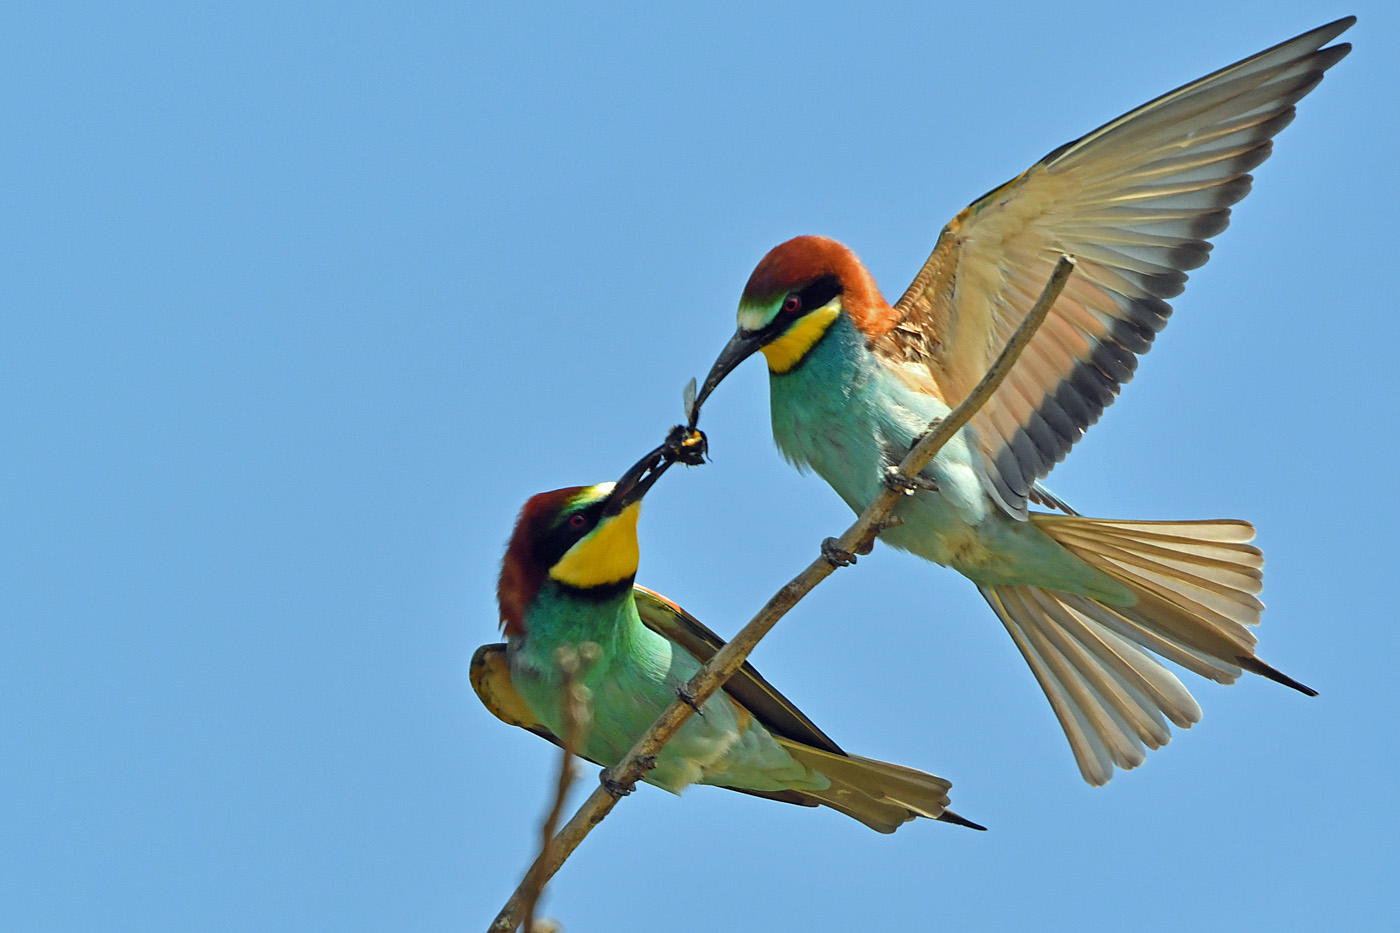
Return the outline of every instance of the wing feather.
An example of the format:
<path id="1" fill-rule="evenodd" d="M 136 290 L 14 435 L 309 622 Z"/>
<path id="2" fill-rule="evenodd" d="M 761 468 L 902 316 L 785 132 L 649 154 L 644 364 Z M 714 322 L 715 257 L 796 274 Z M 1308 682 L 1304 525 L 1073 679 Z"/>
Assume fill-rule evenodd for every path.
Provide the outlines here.
<path id="1" fill-rule="evenodd" d="M 471 684 L 484 706 L 500 720 L 533 733 L 562 748 L 562 742 L 533 713 L 515 689 L 511 677 L 505 643 L 482 645 L 474 653 L 469 670 Z"/>
<path id="2" fill-rule="evenodd" d="M 790 701 L 772 686 L 747 662 L 724 685 L 723 690 L 748 711 L 773 734 L 836 754 L 847 754 Z M 636 584 L 634 594 L 641 619 L 650 629 L 679 644 L 703 664 L 707 662 L 726 642 L 697 619 L 662 595 Z"/>
<path id="3" fill-rule="evenodd" d="M 1252 170 L 1270 156 L 1273 137 L 1293 120 L 1295 106 L 1350 49 L 1348 43 L 1326 46 L 1356 21 L 1350 16 L 1302 35 L 1168 93 L 1055 150 L 1023 174 L 975 202 L 945 227 L 928 261 L 895 307 L 895 325 L 872 344 L 890 362 L 927 364 L 941 395 L 951 403 L 966 397 L 999 352 L 1044 286 L 1060 254 L 1074 255 L 1079 265 L 1052 313 L 996 396 L 972 420 L 983 461 L 984 484 L 1010 513 L 1023 517 L 1032 485 L 1047 474 L 1114 399 L 1171 315 L 1169 300 L 1182 293 L 1189 273 L 1209 260 L 1212 238 L 1229 224 L 1230 207 L 1249 193 Z"/>

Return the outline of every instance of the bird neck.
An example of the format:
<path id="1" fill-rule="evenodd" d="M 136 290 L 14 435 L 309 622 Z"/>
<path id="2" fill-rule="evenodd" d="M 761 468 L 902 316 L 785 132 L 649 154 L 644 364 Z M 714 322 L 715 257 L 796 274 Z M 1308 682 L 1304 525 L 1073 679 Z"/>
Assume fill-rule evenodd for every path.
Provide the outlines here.
<path id="1" fill-rule="evenodd" d="M 799 325 L 770 347 L 795 337 L 791 344 L 782 350 L 778 361 L 783 365 L 775 365 L 775 356 L 768 353 L 769 347 L 763 348 L 768 357 L 770 375 L 775 385 L 782 381 L 791 384 L 804 383 L 812 379 L 832 385 L 847 385 L 871 354 L 849 315 L 837 312 L 823 321 L 817 321 L 805 332 L 798 334 Z"/>
<path id="2" fill-rule="evenodd" d="M 610 659 L 619 655 L 630 656 L 651 640 L 652 634 L 641 621 L 629 579 L 614 584 L 582 589 L 551 580 L 544 584 L 526 613 L 527 633 L 512 640 L 517 655 L 543 677 L 558 670 L 557 652 L 562 648 L 592 643 L 598 645 L 599 657 L 593 666 L 604 671 Z"/>
<path id="3" fill-rule="evenodd" d="M 878 448 L 881 388 L 885 379 L 878 360 L 866 344 L 863 336 L 846 315 L 842 315 L 800 363 L 783 374 L 770 373 L 770 406 L 774 439 L 785 458 L 801 469 L 811 468 L 832 483 L 841 495 L 858 497 L 857 511 L 873 494 L 867 487 L 868 467 L 879 455 Z M 851 490 L 838 483 L 838 477 L 861 478 Z M 831 444 L 832 437 L 843 438 L 842 444 Z"/>
<path id="4" fill-rule="evenodd" d="M 778 338 L 763 346 L 760 350 L 766 358 L 770 373 L 783 374 L 802 362 L 818 343 L 822 341 L 837 319 L 843 316 L 839 301 L 805 316 Z"/>

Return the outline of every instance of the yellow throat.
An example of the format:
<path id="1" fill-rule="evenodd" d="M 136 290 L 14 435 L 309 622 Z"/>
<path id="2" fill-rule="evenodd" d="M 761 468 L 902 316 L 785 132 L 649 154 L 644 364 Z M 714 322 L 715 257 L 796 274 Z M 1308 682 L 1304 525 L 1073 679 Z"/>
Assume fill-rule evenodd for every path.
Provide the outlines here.
<path id="1" fill-rule="evenodd" d="M 557 581 L 576 588 L 585 589 L 619 582 L 635 575 L 639 561 L 637 527 L 641 501 L 629 505 L 616 515 L 605 519 L 589 534 L 575 544 L 549 571 L 549 576 Z"/>
<path id="2" fill-rule="evenodd" d="M 785 373 L 800 361 L 839 316 L 841 309 L 839 302 L 833 302 L 806 315 L 780 337 L 760 348 L 767 359 L 769 371 L 779 374 Z"/>

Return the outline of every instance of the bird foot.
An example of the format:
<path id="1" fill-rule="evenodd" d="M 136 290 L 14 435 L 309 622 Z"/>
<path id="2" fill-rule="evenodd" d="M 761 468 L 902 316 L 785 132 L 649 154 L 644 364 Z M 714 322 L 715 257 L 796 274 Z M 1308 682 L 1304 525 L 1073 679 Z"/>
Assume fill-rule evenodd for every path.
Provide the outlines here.
<path id="1" fill-rule="evenodd" d="M 599 776 L 600 783 L 606 792 L 616 799 L 629 795 L 636 789 L 636 779 L 622 781 L 615 778 L 613 769 L 605 768 L 600 771 Z M 656 767 L 657 759 L 655 755 L 645 755 L 634 759 L 640 769 L 640 774 L 644 775 Z"/>
<path id="2" fill-rule="evenodd" d="M 821 543 L 821 555 L 834 567 L 838 568 L 852 565 L 856 563 L 857 555 L 840 547 L 836 538 L 828 537 Z"/>
<path id="3" fill-rule="evenodd" d="M 616 780 L 611 769 L 604 768 L 599 775 L 600 783 L 607 793 L 615 799 L 619 799 L 632 793 L 635 788 L 635 781 L 623 782 Z"/>
<path id="4" fill-rule="evenodd" d="M 676 689 L 676 694 L 679 700 L 688 706 L 703 718 L 704 712 L 698 702 L 695 694 L 689 687 L 688 683 L 682 683 Z"/>
<path id="5" fill-rule="evenodd" d="M 920 490 L 935 492 L 939 491 L 938 483 L 921 475 L 913 477 L 908 477 L 899 472 L 898 466 L 886 466 L 884 474 L 884 482 L 887 487 L 904 495 L 909 496 Z"/>

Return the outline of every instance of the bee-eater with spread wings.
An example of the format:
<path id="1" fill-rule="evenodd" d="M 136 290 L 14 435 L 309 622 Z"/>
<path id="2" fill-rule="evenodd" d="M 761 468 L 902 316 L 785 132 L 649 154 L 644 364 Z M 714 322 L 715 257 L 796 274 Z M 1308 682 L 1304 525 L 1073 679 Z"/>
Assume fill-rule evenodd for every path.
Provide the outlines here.
<path id="1" fill-rule="evenodd" d="M 773 248 L 754 269 L 739 302 L 737 331 L 706 378 L 691 416 L 725 375 L 756 350 L 768 360 L 774 439 L 788 461 L 816 471 L 856 511 L 871 501 L 916 437 L 970 392 L 1022 320 L 1062 254 L 1075 256 L 1078 266 L 1052 311 L 994 397 L 935 459 L 895 514 L 903 523 L 881 535 L 887 543 L 961 572 L 976 583 L 1036 676 L 1066 733 L 1084 779 L 1097 786 L 1170 740 L 1169 720 L 1184 729 L 1201 718 L 1196 700 L 1154 654 L 1218 682 L 1231 683 L 1246 669 L 1311 695 L 1315 693 L 1255 656 L 1263 560 L 1246 521 L 1112 521 L 1079 517 L 1038 483 L 1112 402 L 1166 322 L 1187 273 L 1207 261 L 1211 238 L 1227 227 L 1231 206 L 1250 191 L 1251 171 L 1270 155 L 1273 137 L 1294 118 L 1294 107 L 1351 48 L 1329 43 L 1356 21 L 1350 16 L 1300 36 L 1171 92 L 1052 152 L 1019 176 L 975 201 L 944 228 L 927 263 L 895 306 L 886 303 L 868 271 L 848 248 L 833 240 L 804 235 Z M 1030 502 L 1068 513 L 1028 512 Z"/>
<path id="2" fill-rule="evenodd" d="M 654 467 L 660 448 L 631 468 L 619 482 L 555 490 L 532 497 L 522 509 L 503 562 L 497 594 L 507 643 L 483 646 L 472 659 L 471 680 L 483 704 L 499 718 L 556 742 L 565 733 L 564 676 L 556 656 L 561 646 L 598 645 L 596 656 L 576 676 L 591 695 L 590 722 L 578 753 L 597 764 L 615 765 L 677 695 L 678 691 L 724 643 L 713 632 L 662 596 L 633 584 L 639 561 L 637 525 L 642 497 L 670 462 Z M 915 769 L 848 755 L 746 663 L 663 748 L 645 780 L 676 794 L 692 783 L 716 785 L 788 803 L 830 807 L 886 834 L 918 816 L 983 829 L 947 810 L 950 782 Z"/>

